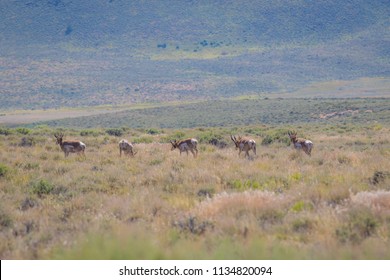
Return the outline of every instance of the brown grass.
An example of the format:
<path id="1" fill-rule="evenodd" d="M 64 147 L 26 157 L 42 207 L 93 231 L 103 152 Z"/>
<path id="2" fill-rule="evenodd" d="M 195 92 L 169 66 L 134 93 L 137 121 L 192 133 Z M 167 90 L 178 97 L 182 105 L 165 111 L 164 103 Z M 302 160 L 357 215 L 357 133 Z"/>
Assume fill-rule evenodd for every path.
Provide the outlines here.
<path id="1" fill-rule="evenodd" d="M 104 135 L 80 137 L 75 130 L 72 136 L 86 143 L 86 160 L 73 154 L 66 159 L 55 142 L 50 131 L 33 131 L 29 137 L 34 137 L 33 146 L 19 146 L 21 135 L 0 135 L 0 259 L 107 258 L 159 259 L 164 258 L 195 258 L 340 259 L 389 258 L 390 218 L 390 192 L 389 180 L 385 178 L 374 184 L 372 178 L 377 171 L 389 172 L 390 168 L 389 128 L 367 129 L 340 134 L 319 129 L 304 131 L 315 144 L 312 157 L 280 144 L 265 146 L 258 145 L 258 154 L 248 159 L 240 158 L 232 143 L 224 150 L 201 142 L 198 159 L 170 150 L 170 144 L 162 142 L 176 131 L 165 131 L 165 134 L 145 135 L 139 131 L 131 131 L 123 138 L 153 137 L 153 144 L 135 143 L 136 156 L 119 158 L 118 137 Z M 186 135 L 197 137 L 198 130 L 185 130 Z M 261 137 L 251 135 L 260 144 Z"/>

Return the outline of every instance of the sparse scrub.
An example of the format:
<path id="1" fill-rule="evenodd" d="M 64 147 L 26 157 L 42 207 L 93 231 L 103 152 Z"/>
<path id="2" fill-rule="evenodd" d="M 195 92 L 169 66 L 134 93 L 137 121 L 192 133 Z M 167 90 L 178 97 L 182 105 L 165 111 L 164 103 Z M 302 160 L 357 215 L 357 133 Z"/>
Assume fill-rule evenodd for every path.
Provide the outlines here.
<path id="1" fill-rule="evenodd" d="M 281 142 L 258 146 L 257 156 L 250 159 L 239 157 L 231 140 L 223 150 L 206 142 L 211 137 L 229 141 L 230 134 L 247 135 L 259 142 L 267 134 L 288 131 L 288 127 L 265 127 L 203 128 L 176 130 L 164 129 L 164 133 L 152 134 L 143 129 L 126 129 L 123 137 L 129 140 L 147 138 L 134 146 L 138 153 L 132 158 L 119 157 L 118 136 L 108 135 L 105 129 L 96 130 L 100 134 L 86 133 L 80 139 L 87 144 L 86 160 L 70 156 L 65 158 L 52 136 L 55 131 L 48 128 L 32 128 L 28 136 L 14 132 L 8 135 L 1 135 L 0 176 L 1 217 L 2 221 L 0 256 L 7 259 L 72 258 L 88 258 L 97 259 L 115 256 L 119 258 L 217 258 L 320 258 L 335 259 L 349 257 L 354 258 L 382 258 L 390 256 L 384 249 L 390 234 L 390 203 L 387 172 L 390 168 L 388 158 L 389 142 L 389 129 L 384 125 L 379 131 L 366 126 L 344 127 L 342 138 L 332 125 L 303 126 L 295 127 L 317 141 L 316 152 L 310 158 Z M 200 145 L 197 159 L 171 151 L 169 140 L 203 136 L 204 140 Z M 33 137 L 39 144 L 28 147 L 18 145 L 23 137 Z M 82 130 L 60 130 L 71 138 L 80 138 Z M 146 253 L 144 246 L 148 246 L 151 251 Z M 125 252 L 125 247 L 136 249 Z"/>
<path id="2" fill-rule="evenodd" d="M 336 234 L 340 242 L 344 243 L 349 242 L 355 244 L 359 244 L 365 239 L 371 237 L 376 233 L 378 228 L 380 224 L 377 218 L 367 209 L 360 208 L 358 209 L 351 209 L 346 218 L 344 224 L 340 228 L 336 229 Z"/>

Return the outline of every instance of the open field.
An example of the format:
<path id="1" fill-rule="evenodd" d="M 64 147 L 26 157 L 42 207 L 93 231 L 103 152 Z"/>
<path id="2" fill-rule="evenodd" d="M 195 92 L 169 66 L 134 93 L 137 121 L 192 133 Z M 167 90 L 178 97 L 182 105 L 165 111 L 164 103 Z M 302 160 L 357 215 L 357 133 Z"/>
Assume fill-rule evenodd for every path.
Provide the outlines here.
<path id="1" fill-rule="evenodd" d="M 334 124 L 258 126 L 227 128 L 200 128 L 177 130 L 167 129 L 65 130 L 66 137 L 81 139 L 87 146 L 85 159 L 74 154 L 66 158 L 55 143 L 53 135 L 56 130 L 46 127 L 30 129 L 21 128 L 0 130 L 0 259 L 390 259 L 390 128 L 379 123 L 366 124 Z M 250 159 L 238 158 L 238 154 L 229 138 L 230 134 L 251 136 L 257 141 L 257 155 L 251 154 Z M 170 149 L 169 139 L 176 139 L 195 136 L 199 141 L 199 156 L 195 159 Z M 309 157 L 288 145 L 287 131 L 294 128 L 303 137 L 311 139 L 314 143 L 313 156 Z M 134 158 L 119 158 L 118 142 L 122 137 L 134 142 L 137 153 Z M 229 147 L 221 149 L 207 143 L 214 138 L 226 142 Z"/>
<path id="2" fill-rule="evenodd" d="M 388 0 L 320 0 L 267 1 L 263 0 L 231 1 L 168 1 L 22 0 L 0 2 L 0 259 L 390 259 L 390 28 Z M 66 158 L 54 140 L 55 132 L 64 132 L 66 138 L 75 138 L 86 143 L 86 158 L 75 155 Z M 257 143 L 257 154 L 239 158 L 230 138 L 230 134 L 251 136 Z M 194 137 L 199 140 L 199 158 L 180 154 L 171 150 L 170 140 Z M 297 130 L 299 137 L 306 137 L 314 142 L 312 157 L 292 149 L 287 134 L 289 130 Z M 118 143 L 123 137 L 134 143 L 137 154 L 133 158 L 119 157 Z M 211 145 L 209 141 L 217 141 L 221 146 Z"/>
<path id="3" fill-rule="evenodd" d="M 90 107 L 91 108 L 77 109 L 41 110 L 26 110 L 14 111 L 2 112 L 0 115 L 0 125 L 4 125 L 13 126 L 26 124 L 34 122 L 39 122 L 51 120 L 63 119 L 75 117 L 80 117 L 87 116 L 96 115 L 113 112 L 119 110 L 111 109 L 102 109 Z"/>

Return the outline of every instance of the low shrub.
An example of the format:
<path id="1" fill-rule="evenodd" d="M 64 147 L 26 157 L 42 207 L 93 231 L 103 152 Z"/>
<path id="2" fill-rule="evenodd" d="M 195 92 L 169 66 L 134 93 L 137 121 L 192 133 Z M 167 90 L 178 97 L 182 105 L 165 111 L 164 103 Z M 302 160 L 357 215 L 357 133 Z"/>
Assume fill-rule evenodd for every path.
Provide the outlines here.
<path id="1" fill-rule="evenodd" d="M 2 209 L 0 209 L 0 230 L 3 226 L 4 227 L 6 228 L 11 226 L 12 224 L 12 220 L 8 213 L 7 213 Z"/>
<path id="2" fill-rule="evenodd" d="M 336 235 L 338 239 L 341 243 L 345 243 L 350 242 L 354 244 L 359 244 L 365 239 L 375 234 L 380 224 L 377 218 L 367 209 L 361 208 L 351 210 L 345 222 L 341 227 L 336 230 Z"/>
<path id="3" fill-rule="evenodd" d="M 34 138 L 32 137 L 23 137 L 20 142 L 19 145 L 19 146 L 26 147 L 30 147 L 34 146 L 36 142 Z"/>
<path id="4" fill-rule="evenodd" d="M 31 185 L 31 189 L 32 193 L 38 195 L 38 197 L 42 197 L 51 193 L 54 189 L 54 185 L 48 181 L 44 179 L 39 179 L 41 180 L 32 183 Z"/>
<path id="5" fill-rule="evenodd" d="M 9 168 L 5 165 L 0 163 L 0 177 L 3 177 L 9 172 Z"/>
<path id="6" fill-rule="evenodd" d="M 31 132 L 31 130 L 27 128 L 21 127 L 22 128 L 17 128 L 15 129 L 17 133 L 24 135 L 30 134 Z"/>
<path id="7" fill-rule="evenodd" d="M 123 135 L 124 134 L 124 130 L 121 128 L 110 128 L 112 129 L 108 129 L 107 128 L 106 133 L 112 136 L 116 136 L 119 137 Z"/>
<path id="8" fill-rule="evenodd" d="M 12 134 L 11 129 L 7 128 L 0 128 L 0 135 L 5 135 L 6 136 L 11 134 L 11 132 Z"/>

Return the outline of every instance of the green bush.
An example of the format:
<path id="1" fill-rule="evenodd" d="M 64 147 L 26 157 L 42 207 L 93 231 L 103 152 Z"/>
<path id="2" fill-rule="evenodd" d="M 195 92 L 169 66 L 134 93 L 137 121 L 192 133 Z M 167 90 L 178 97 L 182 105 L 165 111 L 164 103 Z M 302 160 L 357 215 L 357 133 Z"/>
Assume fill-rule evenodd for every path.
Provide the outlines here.
<path id="1" fill-rule="evenodd" d="M 0 135 L 10 135 L 11 134 L 11 130 L 8 128 L 0 128 Z"/>
<path id="2" fill-rule="evenodd" d="M 26 135 L 31 133 L 31 130 L 30 129 L 21 127 L 22 128 L 16 128 L 16 132 L 23 135 Z"/>
<path id="3" fill-rule="evenodd" d="M 153 143 L 153 137 L 149 136 L 142 136 L 140 137 L 134 138 L 132 142 L 135 144 L 143 143 L 148 144 Z"/>
<path id="4" fill-rule="evenodd" d="M 367 209 L 356 209 L 352 210 L 348 217 L 346 222 L 341 227 L 336 230 L 336 235 L 340 242 L 345 243 L 350 242 L 354 244 L 359 244 L 365 239 L 375 234 L 377 229 L 379 226 L 379 222 L 375 216 Z"/>
<path id="5" fill-rule="evenodd" d="M 276 131 L 266 134 L 263 139 L 261 143 L 263 145 L 269 145 L 273 143 L 282 143 L 286 145 L 288 145 L 290 144 L 290 140 L 288 136 L 287 131 L 283 130 L 276 130 Z"/>
<path id="6" fill-rule="evenodd" d="M 0 177 L 3 177 L 8 173 L 9 169 L 6 165 L 0 163 Z"/>
<path id="7" fill-rule="evenodd" d="M 112 129 L 108 129 L 107 128 L 106 133 L 112 136 L 116 136 L 119 137 L 123 135 L 124 134 L 124 130 L 121 128 L 110 128 Z"/>
<path id="8" fill-rule="evenodd" d="M 147 129 L 146 132 L 148 134 L 152 135 L 156 135 L 161 133 L 160 130 L 159 130 L 155 128 L 149 128 L 151 129 Z"/>
<path id="9" fill-rule="evenodd" d="M 98 130 L 86 129 L 85 130 L 81 130 L 80 132 L 80 136 L 91 136 L 96 137 L 100 135 L 101 134 Z"/>
<path id="10" fill-rule="evenodd" d="M 54 189 L 54 185 L 46 180 L 44 179 L 39 179 L 41 180 L 32 183 L 31 187 L 32 193 L 36 194 L 40 197 L 50 194 Z"/>

